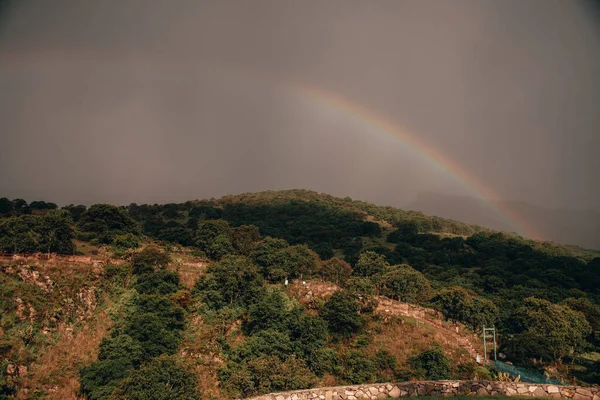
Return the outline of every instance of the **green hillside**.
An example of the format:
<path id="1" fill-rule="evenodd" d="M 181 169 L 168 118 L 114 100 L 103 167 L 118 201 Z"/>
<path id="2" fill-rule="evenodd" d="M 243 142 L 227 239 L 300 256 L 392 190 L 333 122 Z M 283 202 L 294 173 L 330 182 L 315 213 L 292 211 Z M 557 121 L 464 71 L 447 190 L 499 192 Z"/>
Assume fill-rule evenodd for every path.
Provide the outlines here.
<path id="1" fill-rule="evenodd" d="M 223 398 L 326 385 L 395 380 L 494 377 L 495 371 L 477 366 L 465 346 L 448 340 L 447 330 L 459 326 L 471 342 L 484 325 L 498 327 L 501 351 L 514 364 L 541 370 L 557 378 L 576 383 L 600 383 L 600 258 L 592 251 L 531 240 L 454 221 L 303 190 L 253 193 L 179 204 L 114 206 L 105 204 L 59 207 L 51 203 L 0 199 L 0 251 L 7 253 L 35 253 L 84 254 L 90 257 L 88 269 L 74 269 L 72 261 L 5 259 L 0 275 L 3 279 L 1 293 L 2 395 L 38 391 L 41 398 L 120 399 L 163 391 L 168 381 L 173 398 Z M 445 321 L 419 323 L 414 319 L 382 314 L 377 301 L 384 298 L 437 310 Z M 87 351 L 67 367 L 49 356 L 77 339 Z M 77 306 L 93 286 L 94 308 L 88 312 L 79 312 Z M 38 280 L 46 276 L 56 284 L 41 290 Z M 310 284 L 310 294 L 297 289 L 297 279 Z M 18 265 L 24 263 L 34 264 L 32 269 Z M 20 367 L 30 372 L 20 375 Z"/>

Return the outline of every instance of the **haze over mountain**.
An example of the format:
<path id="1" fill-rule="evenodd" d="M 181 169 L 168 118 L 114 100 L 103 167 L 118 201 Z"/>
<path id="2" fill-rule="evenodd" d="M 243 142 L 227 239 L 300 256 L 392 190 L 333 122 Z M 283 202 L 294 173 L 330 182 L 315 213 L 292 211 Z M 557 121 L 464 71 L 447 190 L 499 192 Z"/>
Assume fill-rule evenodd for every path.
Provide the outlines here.
<path id="1" fill-rule="evenodd" d="M 518 201 L 550 209 L 600 209 L 600 191 L 597 184 L 600 117 L 600 33 L 597 16 L 587 2 L 551 0 L 469 1 L 283 2 L 272 0 L 229 2 L 135 0 L 91 2 L 60 0 L 7 2 L 0 23 L 0 196 L 67 203 L 163 203 L 269 189 L 303 188 L 397 206 L 413 203 L 418 193 L 429 192 L 506 201 L 518 211 L 527 212 Z M 538 230 L 569 243 L 583 243 L 593 217 L 555 234 L 557 223 L 547 227 L 537 211 L 514 220 L 533 218 Z"/>
<path id="2" fill-rule="evenodd" d="M 526 217 L 529 223 L 533 225 L 543 234 L 545 239 L 567 244 L 573 244 L 592 249 L 600 249 L 600 213 L 590 210 L 580 210 L 564 208 L 558 209 L 550 209 L 536 206 L 522 202 L 510 202 L 504 201 L 502 205 L 511 209 L 516 210 L 518 214 Z M 490 210 L 484 202 L 471 197 L 446 195 L 430 193 L 424 193 L 419 195 L 416 201 L 409 204 L 405 208 L 421 211 L 427 214 L 434 215 L 480 225 L 493 229 L 505 231 L 511 231 L 511 225 Z"/>

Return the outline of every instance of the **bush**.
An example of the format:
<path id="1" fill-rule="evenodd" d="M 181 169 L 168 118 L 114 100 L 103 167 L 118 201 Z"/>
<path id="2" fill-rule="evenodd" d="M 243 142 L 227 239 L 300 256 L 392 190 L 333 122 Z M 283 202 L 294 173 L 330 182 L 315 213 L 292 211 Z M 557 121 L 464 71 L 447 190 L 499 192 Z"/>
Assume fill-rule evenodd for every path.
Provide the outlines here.
<path id="1" fill-rule="evenodd" d="M 249 260 L 243 257 L 237 257 L 233 256 L 225 258 L 218 263 L 210 265 L 207 270 L 207 274 L 200 277 L 195 285 L 194 293 L 199 295 L 200 299 L 212 308 L 217 309 L 227 306 L 235 306 L 248 305 L 254 303 L 263 296 L 263 282 L 262 277 L 257 267 Z"/>
<path id="2" fill-rule="evenodd" d="M 110 244 L 117 236 L 129 233 L 136 235 L 140 235 L 140 229 L 137 223 L 129 214 L 127 209 L 106 204 L 95 204 L 83 212 L 77 224 L 77 228 L 81 238 L 85 238 L 90 239 L 95 238 L 104 244 Z"/>
<path id="3" fill-rule="evenodd" d="M 385 256 L 377 254 L 376 252 L 370 251 L 366 251 L 361 253 L 357 262 L 354 268 L 354 274 L 358 276 L 367 277 L 373 276 L 378 274 L 382 274 L 389 265 L 385 259 Z"/>
<path id="4" fill-rule="evenodd" d="M 416 372 L 419 378 L 424 378 L 430 380 L 442 380 L 450 378 L 450 361 L 441 348 L 440 344 L 435 344 L 433 347 L 423 352 L 419 355 L 410 359 L 409 362 L 411 366 Z"/>
<path id="5" fill-rule="evenodd" d="M 421 303 L 429 299 L 431 291 L 431 287 L 429 282 L 422 273 L 407 265 L 395 266 L 391 268 L 383 275 L 381 291 L 383 295 L 405 302 L 412 303 Z"/>
<path id="6" fill-rule="evenodd" d="M 179 275 L 175 272 L 163 270 L 152 273 L 143 273 L 137 277 L 137 282 L 132 286 L 141 294 L 147 294 L 164 295 L 174 293 L 178 290 L 179 284 Z"/>
<path id="7" fill-rule="evenodd" d="M 100 360 L 87 367 L 80 369 L 80 391 L 87 399 L 94 400 L 103 400 L 108 399 L 111 394 L 118 386 L 120 381 L 126 376 L 127 372 L 134 367 L 130 359 L 124 357 L 107 360 Z"/>
<path id="8" fill-rule="evenodd" d="M 356 301 L 353 295 L 342 291 L 338 291 L 332 295 L 324 305 L 320 313 L 324 320 L 328 321 L 329 329 L 332 332 L 348 336 L 357 331 L 361 328 L 362 324 L 359 314 L 359 305 Z"/>
<path id="9" fill-rule="evenodd" d="M 374 381 L 377 370 L 377 363 L 367 355 L 356 351 L 351 351 L 341 357 L 341 365 L 338 369 L 338 376 L 346 382 L 350 384 L 357 384 L 370 383 Z"/>
<path id="10" fill-rule="evenodd" d="M 148 246 L 143 249 L 132 256 L 132 272 L 137 275 L 154 272 L 163 269 L 165 269 L 171 260 L 169 255 L 156 246 Z"/>
<path id="11" fill-rule="evenodd" d="M 314 386 L 318 380 L 315 374 L 307 368 L 305 361 L 294 356 L 289 357 L 283 362 L 278 358 L 274 356 L 263 356 L 242 365 L 229 365 L 219 370 L 219 380 L 222 384 L 224 388 L 236 397 L 242 396 L 247 397 L 254 395 L 267 393 L 310 388 Z"/>
<path id="12" fill-rule="evenodd" d="M 130 375 L 122 381 L 111 397 L 111 399 L 118 400 L 191 400 L 195 400 L 200 398 L 200 394 L 197 386 L 197 377 L 183 363 L 173 356 L 162 356 L 152 360 L 145 364 L 138 370 L 132 371 Z"/>
<path id="13" fill-rule="evenodd" d="M 134 249 L 140 247 L 141 243 L 139 237 L 131 233 L 127 233 L 125 234 L 116 236 L 111 244 L 116 248 L 121 250 Z"/>

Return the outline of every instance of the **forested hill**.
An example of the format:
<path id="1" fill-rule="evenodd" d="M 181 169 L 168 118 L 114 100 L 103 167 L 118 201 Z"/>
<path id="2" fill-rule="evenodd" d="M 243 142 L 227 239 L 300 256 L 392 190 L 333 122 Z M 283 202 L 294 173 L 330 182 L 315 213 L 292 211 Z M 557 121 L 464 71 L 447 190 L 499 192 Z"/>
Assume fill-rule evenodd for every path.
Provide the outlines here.
<path id="1" fill-rule="evenodd" d="M 600 384 L 600 257 L 592 251 L 529 240 L 513 234 L 493 232 L 477 226 L 302 190 L 254 193 L 178 204 L 116 206 L 104 204 L 59 207 L 51 202 L 0 199 L 0 253 L 56 252 L 69 254 L 92 250 L 123 260 L 117 266 L 107 265 L 101 276 L 111 286 L 116 275 L 119 282 L 114 294 L 122 304 L 134 304 L 100 345 L 99 360 L 80 372 L 81 393 L 91 399 L 104 399 L 119 391 L 137 390 L 130 377 L 147 374 L 146 368 L 161 372 L 163 363 L 177 363 L 170 357 L 187 346 L 203 344 L 209 332 L 197 331 L 198 338 L 186 343 L 199 317 L 211 331 L 210 349 L 197 349 L 204 356 L 217 360 L 208 379 L 233 397 L 304 388 L 318 383 L 365 383 L 377 380 L 444 379 L 454 376 L 493 376 L 493 370 L 481 370 L 459 358 L 445 359 L 450 350 L 422 343 L 430 334 L 417 327 L 411 339 L 398 346 L 399 331 L 408 327 L 404 320 L 390 320 L 377 313 L 377 295 L 436 309 L 449 321 L 457 321 L 476 333 L 484 326 L 496 326 L 501 339 L 501 351 L 514 363 L 545 369 L 552 376 Z M 0 326 L 11 339 L 4 358 L 18 357 L 24 323 L 14 299 L 18 297 L 44 307 L 44 296 L 30 297 L 12 266 L 0 272 L 9 290 L 0 291 L 0 312 L 13 316 Z M 344 290 L 306 304 L 283 281 L 299 279 L 312 283 L 328 284 Z M 190 254 L 203 262 L 193 279 L 183 288 L 177 258 Z M 36 329 L 44 329 L 47 313 L 30 318 Z M 160 334 L 150 337 L 137 327 L 143 322 Z"/>
<path id="2" fill-rule="evenodd" d="M 478 233 L 494 233 L 494 231 L 481 226 L 423 214 L 417 211 L 404 210 L 388 206 L 379 206 L 363 201 L 335 197 L 330 195 L 307 190 L 283 190 L 251 193 L 227 196 L 217 199 L 191 201 L 179 204 L 151 205 L 129 204 L 130 214 L 142 224 L 146 233 L 165 237 L 173 233 L 172 228 L 183 234 L 182 223 L 194 230 L 197 219 L 223 218 L 233 225 L 251 224 L 260 228 L 261 234 L 283 238 L 291 243 L 306 243 L 326 259 L 342 250 L 348 257 L 359 245 L 359 238 L 362 243 L 361 247 L 381 244 L 380 238 L 399 227 L 409 227 L 419 234 L 432 233 L 447 237 L 456 236 L 466 237 Z M 600 253 L 575 247 L 523 239 L 514 234 L 503 233 L 506 238 L 512 238 L 547 253 L 592 258 Z M 389 245 L 382 246 L 389 249 Z"/>

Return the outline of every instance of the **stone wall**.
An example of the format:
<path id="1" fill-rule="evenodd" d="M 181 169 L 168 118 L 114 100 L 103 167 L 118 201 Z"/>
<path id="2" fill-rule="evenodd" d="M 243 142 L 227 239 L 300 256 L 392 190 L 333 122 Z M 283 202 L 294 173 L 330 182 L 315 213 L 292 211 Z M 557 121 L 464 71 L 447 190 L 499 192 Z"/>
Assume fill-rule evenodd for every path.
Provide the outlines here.
<path id="1" fill-rule="evenodd" d="M 600 387 L 591 387 L 587 388 L 571 386 L 544 385 L 527 383 L 484 381 L 423 381 L 421 382 L 408 382 L 393 384 L 388 383 L 320 388 L 268 394 L 252 398 L 252 400 L 345 400 L 368 399 L 372 400 L 379 399 L 422 396 L 489 395 L 494 395 L 566 398 L 576 400 L 600 400 Z"/>

